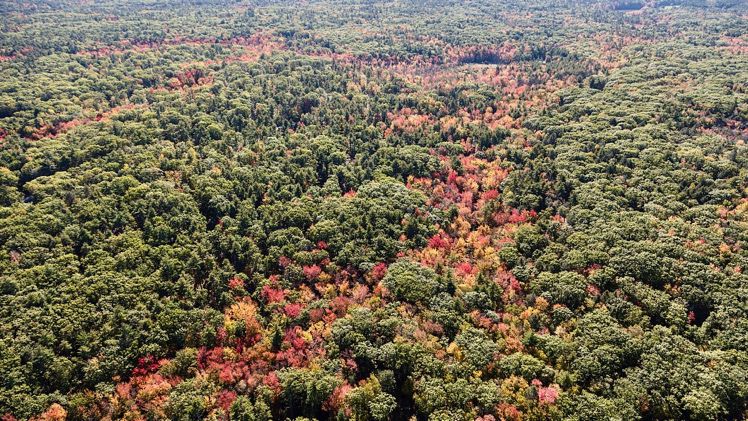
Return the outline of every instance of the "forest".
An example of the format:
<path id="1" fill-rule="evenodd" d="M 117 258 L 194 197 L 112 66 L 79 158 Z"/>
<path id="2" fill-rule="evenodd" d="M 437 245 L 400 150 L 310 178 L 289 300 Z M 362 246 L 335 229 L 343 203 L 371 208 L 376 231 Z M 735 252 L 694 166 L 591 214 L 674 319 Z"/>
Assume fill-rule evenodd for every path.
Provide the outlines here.
<path id="1" fill-rule="evenodd" d="M 739 420 L 748 419 L 748 3 L 739 0 L 115 0 L 0 0 L 0 421 L 125 420 L 306 421 Z"/>

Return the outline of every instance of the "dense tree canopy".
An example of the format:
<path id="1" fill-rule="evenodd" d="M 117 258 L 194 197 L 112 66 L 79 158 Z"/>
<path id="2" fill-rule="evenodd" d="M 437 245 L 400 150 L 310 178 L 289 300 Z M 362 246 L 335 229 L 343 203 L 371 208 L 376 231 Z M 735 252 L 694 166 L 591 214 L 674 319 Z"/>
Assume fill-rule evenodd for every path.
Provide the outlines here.
<path id="1" fill-rule="evenodd" d="M 748 413 L 748 211 L 748 7 L 738 0 L 346 1 L 167 1 L 10 0 L 0 2 L 0 416 L 2 420 L 120 419 L 137 420 L 519 420 L 744 419 Z"/>

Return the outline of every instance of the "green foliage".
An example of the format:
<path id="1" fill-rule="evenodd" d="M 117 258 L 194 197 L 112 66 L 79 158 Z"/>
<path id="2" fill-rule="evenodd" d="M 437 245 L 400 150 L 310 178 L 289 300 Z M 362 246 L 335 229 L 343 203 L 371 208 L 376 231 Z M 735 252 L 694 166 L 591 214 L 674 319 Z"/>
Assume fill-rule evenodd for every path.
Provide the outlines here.
<path id="1" fill-rule="evenodd" d="M 317 416 L 319 409 L 322 405 L 331 395 L 333 391 L 340 383 L 339 379 L 318 369 L 287 369 L 279 372 L 278 374 L 283 391 L 283 397 L 289 416 L 300 415 L 312 417 Z"/>
<path id="2" fill-rule="evenodd" d="M 203 419 L 207 416 L 209 407 L 208 400 L 213 391 L 214 385 L 206 380 L 197 378 L 188 380 L 180 384 L 170 393 L 169 402 L 166 408 L 167 416 L 171 419 L 186 421 L 198 420 Z"/>
<path id="3" fill-rule="evenodd" d="M 432 270 L 417 263 L 407 260 L 400 260 L 389 267 L 386 275 L 381 282 L 391 291 L 397 299 L 413 303 L 423 303 L 436 294 L 442 285 L 436 273 Z"/>
<path id="4" fill-rule="evenodd" d="M 396 408 L 396 402 L 395 397 L 383 391 L 378 378 L 375 376 L 371 376 L 364 385 L 356 388 L 350 392 L 346 397 L 347 402 L 351 409 L 353 419 L 360 421 L 375 420 L 379 421 L 389 419 L 390 415 Z"/>
<path id="5" fill-rule="evenodd" d="M 229 409 L 229 416 L 231 420 L 242 421 L 268 421 L 273 419 L 269 408 L 264 402 L 259 401 L 254 404 L 252 402 L 247 396 L 239 396 L 231 405 Z"/>
<path id="6" fill-rule="evenodd" d="M 495 419 L 743 419 L 748 411 L 748 150 L 748 71 L 746 6 L 739 1 L 662 0 L 344 2 L 328 0 L 145 2 L 43 0 L 0 4 L 0 418 L 5 419 L 228 419 L 486 420 Z"/>

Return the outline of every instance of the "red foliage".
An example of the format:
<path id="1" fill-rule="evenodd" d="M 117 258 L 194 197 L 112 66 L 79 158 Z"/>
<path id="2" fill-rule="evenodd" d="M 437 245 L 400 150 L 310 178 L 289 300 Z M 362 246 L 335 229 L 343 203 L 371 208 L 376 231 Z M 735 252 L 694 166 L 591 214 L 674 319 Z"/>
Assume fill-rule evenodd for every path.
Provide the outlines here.
<path id="1" fill-rule="evenodd" d="M 303 272 L 306 278 L 311 281 L 315 279 L 319 276 L 322 271 L 320 267 L 316 265 L 312 265 L 310 266 L 304 266 L 303 268 Z"/>
<path id="2" fill-rule="evenodd" d="M 452 115 L 437 117 L 415 107 L 392 110 L 381 127 L 386 135 L 436 129 L 463 148 L 458 156 L 460 174 L 453 169 L 452 158 L 442 151 L 433 150 L 443 168 L 432 177 L 408 178 L 407 187 L 427 194 L 429 206 L 445 211 L 458 210 L 457 216 L 438 227 L 439 231 L 429 239 L 426 249 L 398 252 L 397 257 L 409 256 L 444 273 L 453 272 L 461 289 L 476 288 L 476 274 L 480 272 L 503 287 L 503 304 L 520 305 L 525 311 L 522 316 L 508 312 L 490 315 L 480 311 L 471 312 L 468 321 L 502 338 L 509 352 L 523 349 L 521 339 L 527 328 L 525 314 L 538 309 L 527 309 L 523 301 L 521 283 L 501 263 L 497 253 L 504 244 L 512 243 L 512 233 L 519 224 L 532 223 L 537 214 L 532 211 L 496 207 L 498 202 L 490 203 L 491 215 L 486 219 L 486 204 L 500 198 L 502 182 L 510 172 L 499 159 L 479 158 L 475 141 L 459 134 L 469 125 L 483 125 L 490 130 L 505 128 L 511 131 L 510 143 L 531 149 L 530 135 L 521 131 L 522 117 L 511 117 L 513 110 L 545 103 L 544 93 L 564 87 L 565 82 L 545 78 L 542 70 L 528 69 L 524 64 L 511 62 L 519 52 L 514 46 L 506 44 L 496 47 L 452 47 L 445 44 L 443 57 L 416 57 L 407 62 L 397 59 L 358 59 L 349 53 L 311 52 L 306 53 L 359 64 L 365 60 L 397 77 L 443 87 L 472 81 L 487 84 L 503 94 L 505 101 L 478 109 L 461 109 Z M 349 268 L 333 271 L 328 258 L 315 264 L 302 266 L 301 270 L 308 283 L 302 283 L 292 292 L 281 287 L 278 274 L 271 275 L 259 294 L 265 304 L 282 303 L 259 309 L 246 305 L 225 309 L 226 321 L 251 320 L 252 339 L 228 337 L 225 328 L 218 328 L 218 346 L 198 350 L 198 367 L 201 373 L 217 378 L 226 389 L 215 393 L 211 398 L 216 405 L 226 410 L 236 398 L 235 390 L 251 390 L 264 383 L 277 395 L 282 391 L 276 371 L 284 367 L 306 367 L 316 364 L 325 354 L 324 340 L 329 339 L 331 325 L 338 318 L 347 316 L 351 307 L 379 305 L 387 299 L 379 282 L 387 275 L 387 262 L 376 263 L 365 276 L 369 283 L 364 285 L 359 270 Z M 249 61 L 274 48 L 287 48 L 268 34 L 249 38 L 239 37 L 226 40 L 204 39 L 180 39 L 142 47 L 159 48 L 164 45 L 218 43 L 244 47 L 242 56 L 230 57 L 225 61 Z M 129 397 L 139 394 L 142 385 L 164 391 L 173 379 L 164 380 L 155 372 L 161 366 L 151 358 L 140 363 L 133 374 L 144 378 L 141 384 L 131 382 L 117 385 L 116 394 Z M 210 79 L 202 69 L 206 63 L 187 63 L 171 82 L 174 89 L 204 85 Z M 345 396 L 353 387 L 344 381 L 324 404 L 324 410 L 335 412 L 345 407 Z M 416 319 L 415 338 L 444 335 L 444 326 L 427 319 Z M 285 325 L 279 350 L 270 349 L 271 327 L 262 327 L 280 315 Z M 560 392 L 556 385 L 545 387 L 535 380 L 540 405 L 556 403 Z M 497 418 L 509 420 L 522 418 L 523 413 L 515 406 L 503 402 L 496 409 Z M 339 360 L 342 377 L 357 374 L 358 367 L 352 358 L 344 356 Z M 307 306 L 318 299 L 328 304 L 319 308 L 308 308 L 309 322 L 297 320 Z M 296 262 L 282 255 L 278 260 L 281 272 Z M 227 280 L 231 290 L 245 286 L 240 278 Z M 501 61 L 499 66 L 474 65 L 472 61 Z M 318 241 L 315 252 L 328 249 L 328 243 Z M 453 70 L 457 67 L 470 70 L 463 75 Z M 354 198 L 357 191 L 349 190 L 344 196 Z M 564 219 L 556 214 L 552 220 L 562 224 Z M 587 291 L 593 295 L 600 294 L 592 286 Z M 494 421 L 492 414 L 478 419 Z M 436 356 L 447 351 L 436 349 Z M 290 296 L 293 302 L 284 302 Z"/>
<path id="3" fill-rule="evenodd" d="M 343 296 L 336 296 L 332 301 L 330 305 L 334 313 L 335 313 L 339 316 L 344 316 L 348 308 L 351 303 L 351 299 L 347 297 Z"/>
<path id="4" fill-rule="evenodd" d="M 34 419 L 34 421 L 65 421 L 67 418 L 67 411 L 60 405 L 54 402 L 48 409 L 37 418 Z"/>
<path id="5" fill-rule="evenodd" d="M 504 299 L 510 302 L 510 297 L 517 294 L 521 293 L 521 286 L 519 282 L 514 275 L 510 272 L 504 271 L 503 270 L 498 272 L 497 280 L 499 284 L 504 290 Z"/>
<path id="6" fill-rule="evenodd" d="M 285 292 L 282 290 L 268 284 L 267 284 L 262 287 L 261 292 L 261 296 L 269 303 L 279 302 L 285 300 Z"/>
<path id="7" fill-rule="evenodd" d="M 234 370 L 231 364 L 221 365 L 219 370 L 218 377 L 219 381 L 225 384 L 234 384 L 239 377 L 239 373 Z"/>
<path id="8" fill-rule="evenodd" d="M 290 303 L 284 306 L 284 313 L 289 317 L 293 319 L 298 317 L 303 307 L 301 304 L 295 303 Z"/>
<path id="9" fill-rule="evenodd" d="M 40 140 L 46 138 L 53 138 L 74 128 L 95 122 L 107 121 L 114 115 L 123 111 L 144 107 L 143 105 L 125 104 L 110 109 L 110 110 L 103 112 L 99 112 L 93 117 L 83 117 L 75 119 L 69 121 L 59 122 L 55 124 L 49 124 L 39 128 L 28 138 L 32 140 Z M 96 111 L 89 111 L 90 114 Z"/>
<path id="10" fill-rule="evenodd" d="M 441 233 L 439 233 L 430 238 L 428 244 L 429 247 L 437 249 L 445 249 L 449 248 L 450 244 L 450 239 L 448 235 Z"/>
<path id="11" fill-rule="evenodd" d="M 563 216 L 559 215 L 554 215 L 552 218 L 553 221 L 559 223 L 565 223 L 566 219 Z"/>
<path id="12" fill-rule="evenodd" d="M 243 288 L 244 286 L 244 281 L 239 278 L 235 277 L 230 279 L 228 285 L 230 289 L 236 289 Z"/>
<path id="13" fill-rule="evenodd" d="M 268 374 L 268 375 L 264 377 L 263 382 L 264 385 L 269 387 L 276 395 L 279 395 L 282 389 L 280 383 L 280 381 L 276 373 L 273 371 Z"/>
<path id="14" fill-rule="evenodd" d="M 524 210 L 520 211 L 516 209 L 512 209 L 510 212 L 502 211 L 494 213 L 493 218 L 495 222 L 499 225 L 512 224 L 521 224 L 526 222 L 530 219 L 534 218 L 538 215 L 534 210 L 528 211 Z"/>
<path id="15" fill-rule="evenodd" d="M 322 320 L 325 315 L 327 310 L 320 308 L 315 308 L 310 310 L 309 311 L 309 317 L 311 322 L 316 322 Z"/>
<path id="16" fill-rule="evenodd" d="M 146 355 L 146 356 L 139 358 L 137 363 L 136 368 L 133 369 L 132 374 L 134 376 L 143 376 L 156 371 L 164 364 L 168 361 L 164 359 L 159 360 L 155 357 L 151 355 Z"/>
<path id="17" fill-rule="evenodd" d="M 293 328 L 288 330 L 285 341 L 289 343 L 293 349 L 301 351 L 305 349 L 307 343 L 304 338 L 300 336 L 301 330 L 300 326 L 294 326 Z"/>
<path id="18" fill-rule="evenodd" d="M 501 419 L 509 421 L 509 420 L 514 421 L 518 421 L 522 419 L 522 412 L 513 405 L 506 403 L 500 403 L 497 407 L 497 412 Z"/>
<path id="19" fill-rule="evenodd" d="M 291 259 L 285 256 L 280 256 L 278 262 L 280 267 L 284 268 L 288 266 L 293 263 Z"/>
<path id="20" fill-rule="evenodd" d="M 218 406 L 222 408 L 223 410 L 227 411 L 236 399 L 238 395 L 232 391 L 223 390 L 219 392 L 217 402 Z"/>
<path id="21" fill-rule="evenodd" d="M 381 263 L 378 263 L 372 268 L 370 272 L 372 279 L 376 281 L 380 281 L 386 275 L 387 271 L 387 264 L 383 262 L 379 262 Z"/>
<path id="22" fill-rule="evenodd" d="M 344 383 L 337 387 L 336 387 L 331 395 L 328 399 L 323 405 L 323 409 L 335 413 L 344 406 L 345 400 L 346 395 L 352 390 L 352 386 L 347 383 Z"/>
<path id="23" fill-rule="evenodd" d="M 498 198 L 499 194 L 497 190 L 493 189 L 489 190 L 482 193 L 481 198 L 482 200 L 487 201 L 493 200 Z"/>
<path id="24" fill-rule="evenodd" d="M 177 74 L 174 79 L 169 83 L 169 87 L 173 89 L 181 89 L 188 87 L 210 84 L 213 80 L 201 69 L 190 69 Z"/>
<path id="25" fill-rule="evenodd" d="M 458 275 L 463 276 L 464 276 L 472 274 L 474 269 L 472 265 L 468 262 L 462 262 L 455 267 L 455 269 Z"/>
<path id="26" fill-rule="evenodd" d="M 538 389 L 538 399 L 541 404 L 545 404 L 550 405 L 555 403 L 559 395 L 558 389 L 552 386 L 550 387 L 542 387 Z"/>

